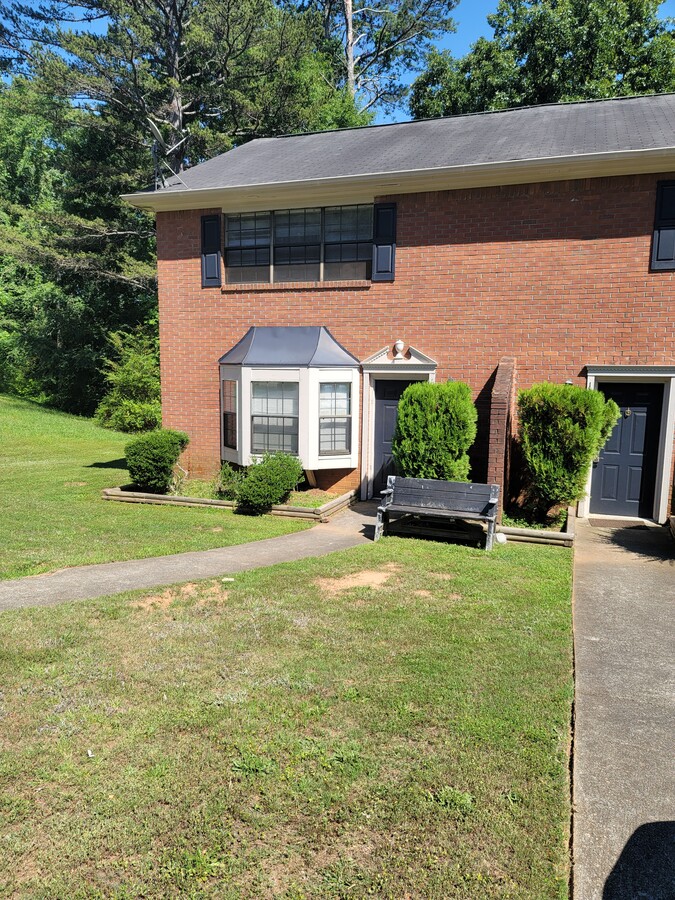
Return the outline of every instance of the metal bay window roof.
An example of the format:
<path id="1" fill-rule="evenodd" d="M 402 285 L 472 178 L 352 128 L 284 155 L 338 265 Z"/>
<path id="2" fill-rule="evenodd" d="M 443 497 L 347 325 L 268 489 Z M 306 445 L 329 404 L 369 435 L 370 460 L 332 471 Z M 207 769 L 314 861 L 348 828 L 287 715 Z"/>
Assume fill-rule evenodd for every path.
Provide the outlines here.
<path id="1" fill-rule="evenodd" d="M 316 367 L 331 368 L 348 367 L 353 368 L 359 365 L 359 361 L 339 344 L 324 326 L 281 327 L 252 326 L 238 343 L 220 358 L 219 364 L 226 365 L 273 368 L 286 367 Z"/>

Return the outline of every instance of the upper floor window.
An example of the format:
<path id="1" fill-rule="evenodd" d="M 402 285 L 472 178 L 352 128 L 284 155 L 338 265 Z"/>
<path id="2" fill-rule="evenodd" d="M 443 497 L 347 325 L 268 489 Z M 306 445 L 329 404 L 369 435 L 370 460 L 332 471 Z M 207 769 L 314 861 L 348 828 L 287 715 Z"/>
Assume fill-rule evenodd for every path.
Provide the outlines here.
<path id="1" fill-rule="evenodd" d="M 373 206 L 369 204 L 320 208 L 311 208 L 231 215 L 225 217 L 225 260 L 226 282 L 232 284 L 251 282 L 271 283 L 364 280 L 371 277 L 373 250 Z"/>
<path id="2" fill-rule="evenodd" d="M 655 222 L 652 247 L 651 268 L 659 270 L 668 269 L 675 270 L 675 181 L 658 182 Z"/>

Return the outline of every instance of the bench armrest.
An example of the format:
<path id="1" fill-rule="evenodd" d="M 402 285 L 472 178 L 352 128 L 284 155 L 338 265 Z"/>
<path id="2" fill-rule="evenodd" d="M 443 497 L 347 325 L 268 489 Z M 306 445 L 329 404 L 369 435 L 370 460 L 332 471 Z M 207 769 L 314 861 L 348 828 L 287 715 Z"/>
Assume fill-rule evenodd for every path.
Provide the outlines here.
<path id="1" fill-rule="evenodd" d="M 381 496 L 392 494 L 395 492 L 392 488 L 387 488 L 385 489 L 380 491 Z"/>

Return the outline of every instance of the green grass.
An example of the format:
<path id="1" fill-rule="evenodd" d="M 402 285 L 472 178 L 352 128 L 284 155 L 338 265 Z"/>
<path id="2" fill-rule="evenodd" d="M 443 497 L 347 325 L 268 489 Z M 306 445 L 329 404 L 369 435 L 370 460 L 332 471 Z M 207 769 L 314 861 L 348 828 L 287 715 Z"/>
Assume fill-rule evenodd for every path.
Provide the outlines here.
<path id="1" fill-rule="evenodd" d="M 217 581 L 0 615 L 0 824 L 0 896 L 37 898 L 339 898 L 567 898 L 569 831 L 568 738 L 571 704 L 571 552 L 559 548 L 508 544 L 489 553 L 471 548 L 393 537 L 340 554 L 241 574 L 233 583 Z"/>
<path id="2" fill-rule="evenodd" d="M 36 405 L 0 395 L 0 496 L 3 505 L 0 520 L 0 579 L 51 571 L 66 566 L 137 558 L 237 544 L 296 531 L 308 526 L 305 522 L 277 517 L 239 517 L 226 510 L 155 506 L 102 501 L 101 489 L 128 483 L 129 477 L 124 460 L 124 447 L 130 436 L 102 429 L 92 421 L 44 409 Z"/>

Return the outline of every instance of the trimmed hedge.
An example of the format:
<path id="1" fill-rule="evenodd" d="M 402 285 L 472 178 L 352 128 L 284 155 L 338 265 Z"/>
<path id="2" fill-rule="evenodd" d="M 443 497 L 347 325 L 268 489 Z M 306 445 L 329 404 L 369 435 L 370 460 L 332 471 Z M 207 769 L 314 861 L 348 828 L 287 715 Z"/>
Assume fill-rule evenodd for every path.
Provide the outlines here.
<path id="1" fill-rule="evenodd" d="M 137 437 L 126 445 L 125 452 L 128 470 L 134 484 L 142 490 L 153 493 L 166 493 L 170 487 L 176 463 L 189 442 L 189 436 L 183 432 L 166 429 L 160 429 Z"/>
<path id="2" fill-rule="evenodd" d="M 249 466 L 244 479 L 237 487 L 237 509 L 246 512 L 260 514 L 270 509 L 274 505 L 284 502 L 299 483 L 304 481 L 303 468 L 298 458 L 281 452 L 272 454 L 267 453 L 258 461 Z"/>
<path id="3" fill-rule="evenodd" d="M 546 514 L 553 506 L 570 503 L 583 498 L 589 469 L 593 460 L 605 444 L 619 417 L 619 408 L 613 400 L 606 400 L 601 392 L 573 385 L 540 383 L 529 389 L 519 391 L 518 400 L 520 441 L 529 479 L 528 491 L 533 506 Z"/>
<path id="4" fill-rule="evenodd" d="M 470 470 L 468 451 L 475 439 L 477 427 L 477 414 L 469 386 L 463 382 L 432 383 L 428 382 L 416 382 L 405 389 L 398 406 L 397 422 L 392 447 L 392 451 L 399 473 L 406 477 L 428 478 L 455 481 L 467 481 Z"/>

